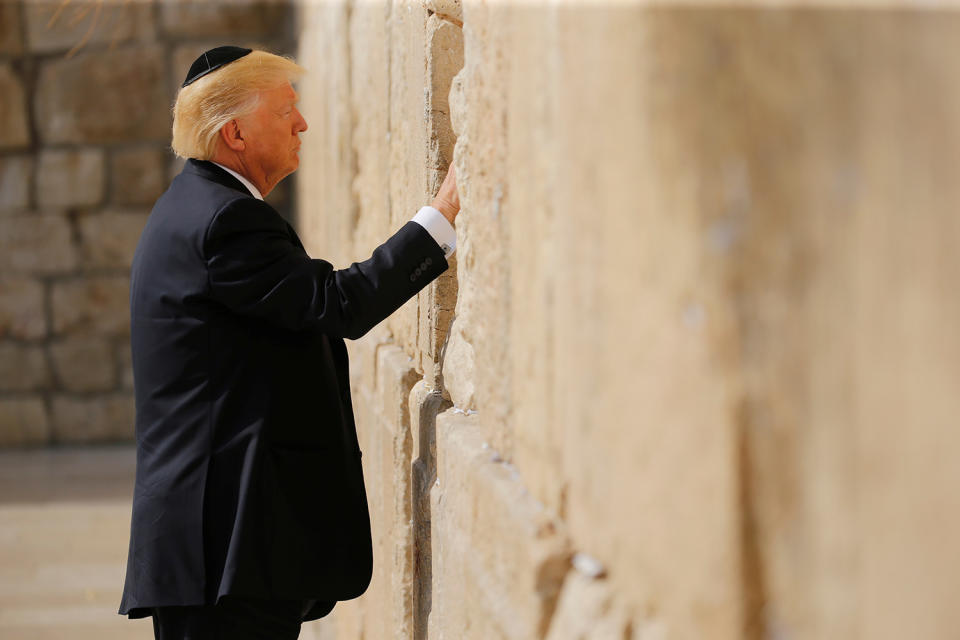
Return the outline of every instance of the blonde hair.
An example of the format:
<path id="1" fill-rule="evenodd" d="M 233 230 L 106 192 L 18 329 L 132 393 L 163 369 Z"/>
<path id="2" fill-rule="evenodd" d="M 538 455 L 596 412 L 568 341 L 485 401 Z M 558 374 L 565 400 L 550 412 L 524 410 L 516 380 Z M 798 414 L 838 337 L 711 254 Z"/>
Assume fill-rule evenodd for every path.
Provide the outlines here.
<path id="1" fill-rule="evenodd" d="M 306 71 L 290 58 L 278 56 L 264 51 L 256 50 L 202 77 L 178 91 L 173 110 L 172 149 L 178 157 L 205 160 L 213 158 L 217 150 L 218 134 L 223 125 L 234 119 L 252 113 L 258 105 L 260 91 L 272 89 L 297 79 Z"/>

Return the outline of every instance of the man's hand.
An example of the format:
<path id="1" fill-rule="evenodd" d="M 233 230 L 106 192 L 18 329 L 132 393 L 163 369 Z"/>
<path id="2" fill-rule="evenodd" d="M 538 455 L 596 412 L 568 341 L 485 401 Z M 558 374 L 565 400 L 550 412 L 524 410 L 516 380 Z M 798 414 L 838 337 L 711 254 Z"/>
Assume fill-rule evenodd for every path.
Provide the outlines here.
<path id="1" fill-rule="evenodd" d="M 455 167 L 452 162 L 449 167 L 448 172 L 436 196 L 431 204 L 431 206 L 441 212 L 448 220 L 452 225 L 460 209 L 460 202 L 456 184 Z"/>

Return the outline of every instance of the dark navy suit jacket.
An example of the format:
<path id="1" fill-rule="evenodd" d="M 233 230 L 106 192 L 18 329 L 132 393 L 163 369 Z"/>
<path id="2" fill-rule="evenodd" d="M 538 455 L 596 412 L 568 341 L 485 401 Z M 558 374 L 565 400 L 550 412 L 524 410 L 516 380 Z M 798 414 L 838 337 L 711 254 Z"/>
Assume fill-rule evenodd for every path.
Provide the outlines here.
<path id="1" fill-rule="evenodd" d="M 210 162 L 189 160 L 153 209 L 137 246 L 131 272 L 131 340 L 136 402 L 137 466 L 127 572 L 119 613 L 142 618 L 155 606 L 212 604 L 222 595 L 319 601 L 305 618 L 309 620 L 326 614 L 335 602 L 363 594 L 373 573 L 370 525 L 349 385 L 347 354 L 343 339 L 361 337 L 449 267 L 438 244 L 417 222 L 408 222 L 364 260 L 337 271 L 327 261 L 309 258 L 292 227 L 272 207 L 253 197 L 237 179 Z"/>

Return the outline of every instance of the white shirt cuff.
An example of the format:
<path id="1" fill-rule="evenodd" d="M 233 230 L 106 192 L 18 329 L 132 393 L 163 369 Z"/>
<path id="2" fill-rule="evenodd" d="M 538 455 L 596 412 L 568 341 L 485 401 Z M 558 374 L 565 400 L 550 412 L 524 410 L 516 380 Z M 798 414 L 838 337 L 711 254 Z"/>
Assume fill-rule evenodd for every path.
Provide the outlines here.
<path id="1" fill-rule="evenodd" d="M 456 250 L 456 232 L 453 226 L 442 213 L 430 206 L 423 206 L 411 220 L 422 226 L 436 241 L 444 253 L 445 258 L 449 259 Z"/>

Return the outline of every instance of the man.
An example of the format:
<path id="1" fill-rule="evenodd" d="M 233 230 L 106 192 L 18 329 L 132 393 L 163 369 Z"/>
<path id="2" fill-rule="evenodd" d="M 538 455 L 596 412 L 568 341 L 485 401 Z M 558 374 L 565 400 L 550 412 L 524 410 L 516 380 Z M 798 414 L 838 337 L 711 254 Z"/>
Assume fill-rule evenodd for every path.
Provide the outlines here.
<path id="1" fill-rule="evenodd" d="M 298 637 L 301 622 L 325 616 L 337 602 L 363 594 L 372 575 L 372 548 L 360 453 L 353 417 L 344 338 L 359 338 L 446 270 L 457 240 L 452 225 L 460 207 L 452 166 L 431 208 L 425 207 L 366 259 L 341 270 L 307 255 L 294 230 L 262 198 L 298 166 L 299 134 L 307 129 L 291 83 L 304 71 L 289 59 L 236 47 L 218 47 L 203 54 L 191 67 L 174 106 L 173 149 L 187 164 L 154 206 L 136 249 L 131 276 L 131 339 L 136 401 L 137 467 L 127 572 L 120 613 L 134 617 L 153 616 L 156 639 L 258 638 L 280 640 Z"/>

